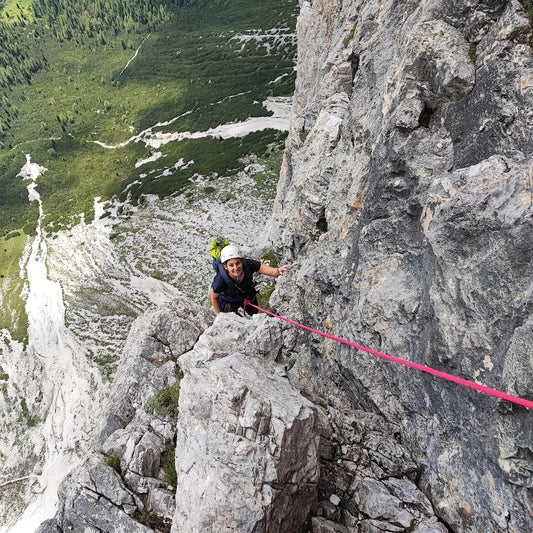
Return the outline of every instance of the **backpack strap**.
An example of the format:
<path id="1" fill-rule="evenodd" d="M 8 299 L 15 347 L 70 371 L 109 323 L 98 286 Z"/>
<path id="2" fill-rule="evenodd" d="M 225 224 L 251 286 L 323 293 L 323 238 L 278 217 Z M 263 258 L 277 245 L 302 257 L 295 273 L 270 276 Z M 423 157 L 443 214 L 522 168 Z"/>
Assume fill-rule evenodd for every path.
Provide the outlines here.
<path id="1" fill-rule="evenodd" d="M 221 263 L 220 259 L 214 259 L 213 262 L 213 266 L 214 270 L 222 276 L 225 282 L 229 284 L 234 285 L 234 283 L 232 279 L 224 268 L 223 264 Z"/>

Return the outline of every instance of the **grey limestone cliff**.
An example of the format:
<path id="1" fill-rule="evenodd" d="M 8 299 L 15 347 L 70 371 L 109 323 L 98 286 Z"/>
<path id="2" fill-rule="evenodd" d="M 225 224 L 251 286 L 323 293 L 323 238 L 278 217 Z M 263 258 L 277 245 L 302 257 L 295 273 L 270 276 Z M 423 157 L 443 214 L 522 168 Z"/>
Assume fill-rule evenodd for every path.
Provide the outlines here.
<path id="1" fill-rule="evenodd" d="M 58 510 L 54 518 L 42 523 L 39 533 L 76 532 L 109 532 L 124 533 L 150 531 L 201 532 L 214 531 L 299 531 L 307 521 L 317 502 L 321 429 L 324 424 L 324 414 L 289 382 L 281 354 L 283 347 L 283 329 L 264 315 L 249 319 L 232 314 L 215 317 L 213 312 L 183 298 L 148 312 L 136 320 L 130 332 L 99 434 L 94 439 L 93 452 L 65 479 L 60 488 Z M 150 407 L 155 397 L 162 409 Z"/>
<path id="2" fill-rule="evenodd" d="M 38 530 L 43 533 L 74 532 L 105 532 L 128 533 L 158 530 L 169 531 L 175 508 L 175 481 L 173 471 L 176 436 L 176 411 L 181 373 L 176 362 L 179 357 L 193 348 L 199 337 L 215 318 L 213 312 L 184 299 L 150 310 L 135 321 L 129 334 L 106 408 L 100 431 L 94 438 L 93 453 L 67 476 L 60 487 L 58 510 L 54 518 L 43 523 Z M 149 409 L 154 399 L 158 399 L 159 408 Z"/>
<path id="3" fill-rule="evenodd" d="M 297 86 L 285 159 L 274 212 L 266 238 L 282 257 L 295 261 L 295 268 L 274 295 L 278 311 L 308 325 L 373 348 L 529 399 L 533 398 L 533 318 L 532 314 L 533 194 L 533 66 L 531 23 L 523 3 L 516 1 L 315 1 L 301 3 Z M 325 500 L 330 492 L 341 497 L 338 506 L 323 505 L 323 515 L 357 531 L 404 531 L 407 525 L 391 522 L 383 511 L 370 504 L 368 486 L 392 495 L 398 479 L 410 479 L 428 497 L 440 521 L 453 531 L 530 531 L 533 526 L 533 417 L 529 410 L 303 332 L 294 339 L 293 382 L 311 398 L 331 404 L 339 413 L 333 420 L 332 450 L 322 464 L 321 487 Z M 404 457 L 403 468 L 383 468 L 390 458 Z M 361 410 L 355 433 L 351 418 Z"/>
<path id="4" fill-rule="evenodd" d="M 180 358 L 179 362 L 184 372 L 182 383 L 177 439 L 177 473 L 176 508 L 173 531 L 186 533 L 196 531 L 286 532 L 299 530 L 306 521 L 316 501 L 319 472 L 318 462 L 320 433 L 317 407 L 303 397 L 289 382 L 283 365 L 276 361 L 282 341 L 281 328 L 263 315 L 250 320 L 232 315 L 219 315 L 213 326 L 205 333 L 192 351 Z"/>

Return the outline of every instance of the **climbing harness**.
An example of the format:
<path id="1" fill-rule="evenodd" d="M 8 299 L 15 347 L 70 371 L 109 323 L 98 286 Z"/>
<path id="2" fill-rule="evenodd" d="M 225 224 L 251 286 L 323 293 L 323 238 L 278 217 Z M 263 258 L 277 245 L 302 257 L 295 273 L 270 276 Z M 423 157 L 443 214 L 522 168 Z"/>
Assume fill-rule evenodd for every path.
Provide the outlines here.
<path id="1" fill-rule="evenodd" d="M 258 309 L 258 310 L 296 326 L 307 330 L 322 336 L 353 347 L 369 353 L 416 369 L 442 378 L 499 398 L 533 409 L 533 401 L 528 400 L 499 391 L 459 377 L 422 365 L 377 351 L 346 340 L 315 329 L 269 311 L 259 307 L 247 300 L 244 306 L 245 311 L 247 304 Z"/>

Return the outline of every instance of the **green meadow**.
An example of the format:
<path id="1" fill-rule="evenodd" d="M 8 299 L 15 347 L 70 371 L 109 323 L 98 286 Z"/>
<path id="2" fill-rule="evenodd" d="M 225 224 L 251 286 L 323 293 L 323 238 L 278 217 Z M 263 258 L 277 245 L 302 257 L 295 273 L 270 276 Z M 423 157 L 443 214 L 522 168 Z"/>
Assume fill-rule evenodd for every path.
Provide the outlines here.
<path id="1" fill-rule="evenodd" d="M 49 232 L 76 223 L 81 212 L 91 221 L 95 195 L 107 199 L 120 195 L 139 175 L 134 163 L 151 155 L 142 142 L 133 143 L 107 150 L 94 141 L 115 145 L 154 125 L 184 115 L 171 124 L 171 131 L 198 131 L 268 113 L 260 103 L 271 95 L 291 95 L 294 81 L 293 64 L 294 44 L 289 37 L 294 30 L 296 6 L 294 1 L 265 1 L 254 3 L 243 0 L 219 2 L 205 0 L 199 8 L 163 2 L 166 15 L 146 27 L 138 25 L 135 32 L 109 33 L 101 40 L 93 37 L 80 44 L 74 33 L 70 39 L 61 39 L 53 35 L 43 19 L 29 17 L 29 2 L 4 2 L 3 13 L 15 20 L 18 5 L 30 20 L 13 30 L 21 48 L 31 57 L 43 57 L 43 66 L 27 82 L 14 84 L 5 92 L 10 108 L 16 110 L 9 121 L 9 128 L 0 137 L 0 231 L 2 235 L 25 227 L 30 233 L 37 215 L 28 202 L 25 182 L 16 177 L 29 152 L 33 161 L 49 169 L 40 179 L 38 188 L 46 215 L 46 227 Z M 196 162 L 187 171 L 147 181 L 129 190 L 133 202 L 144 193 L 168 195 L 180 190 L 194 173 L 226 173 L 240 168 L 239 158 L 252 152 L 259 153 L 280 136 L 277 132 L 262 132 L 248 138 L 224 141 L 219 139 L 191 140 L 164 146 L 165 158 L 142 168 L 147 173 L 165 165 L 171 166 L 180 158 Z M 242 42 L 236 36 L 255 30 L 268 30 L 279 28 L 280 37 Z M 283 74 L 287 74 L 276 83 L 270 83 Z"/>

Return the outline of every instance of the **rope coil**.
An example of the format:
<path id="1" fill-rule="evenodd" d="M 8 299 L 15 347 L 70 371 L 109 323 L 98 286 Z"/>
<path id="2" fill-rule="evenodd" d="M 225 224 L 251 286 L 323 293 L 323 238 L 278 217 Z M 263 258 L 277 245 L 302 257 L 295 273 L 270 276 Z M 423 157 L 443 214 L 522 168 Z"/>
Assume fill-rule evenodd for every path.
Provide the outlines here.
<path id="1" fill-rule="evenodd" d="M 426 366 L 380 352 L 312 328 L 271 312 L 256 305 L 247 300 L 244 306 L 244 310 L 249 305 L 265 313 L 294 325 L 322 336 L 353 347 L 366 352 L 416 369 L 468 387 L 484 393 L 490 395 L 533 409 L 533 401 L 528 400 L 500 391 L 479 384 Z"/>

